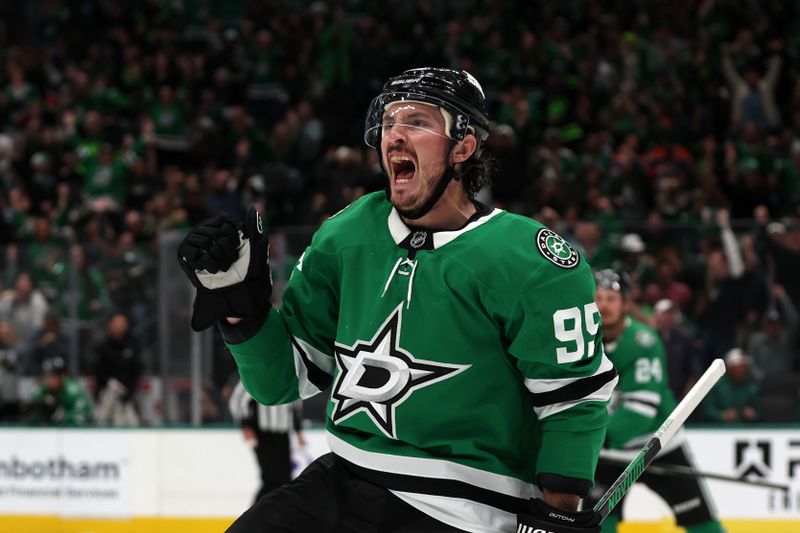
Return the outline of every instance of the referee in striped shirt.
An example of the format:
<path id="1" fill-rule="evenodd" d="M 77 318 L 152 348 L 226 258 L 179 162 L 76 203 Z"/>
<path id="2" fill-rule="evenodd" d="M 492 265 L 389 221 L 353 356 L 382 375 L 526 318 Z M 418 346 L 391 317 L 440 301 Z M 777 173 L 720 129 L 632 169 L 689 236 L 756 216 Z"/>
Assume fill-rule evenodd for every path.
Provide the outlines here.
<path id="1" fill-rule="evenodd" d="M 259 404 L 246 391 L 240 380 L 233 391 L 229 400 L 229 406 L 233 419 L 242 426 L 245 440 L 253 447 L 260 468 L 261 486 L 256 496 L 256 501 L 269 492 L 290 481 L 292 469 L 291 456 L 290 433 L 294 430 L 297 435 L 298 442 L 302 447 L 305 443 L 300 429 L 301 415 L 299 402 L 289 404 L 270 406 Z"/>

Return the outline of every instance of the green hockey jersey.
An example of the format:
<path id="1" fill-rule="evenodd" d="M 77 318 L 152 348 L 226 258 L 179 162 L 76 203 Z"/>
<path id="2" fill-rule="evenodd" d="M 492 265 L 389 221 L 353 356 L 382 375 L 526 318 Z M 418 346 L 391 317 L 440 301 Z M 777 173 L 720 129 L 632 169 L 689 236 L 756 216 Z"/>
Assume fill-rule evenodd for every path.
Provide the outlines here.
<path id="1" fill-rule="evenodd" d="M 608 419 L 607 405 L 616 381 L 616 370 L 602 352 L 599 314 L 594 299 L 594 282 L 588 265 L 568 243 L 538 222 L 485 206 L 459 230 L 434 232 L 407 226 L 381 192 L 365 196 L 323 224 L 296 265 L 279 309 L 272 309 L 259 328 L 235 339 L 229 328 L 222 327 L 246 388 L 258 401 L 268 404 L 283 403 L 311 396 L 330 386 L 326 428 L 330 450 L 419 510 L 468 532 L 514 532 L 519 506 L 534 495 L 534 484 L 589 488 Z"/>
<path id="2" fill-rule="evenodd" d="M 607 432 L 607 442 L 609 449 L 640 448 L 663 422 L 676 406 L 674 395 L 668 385 L 668 378 L 664 347 L 656 331 L 650 327 L 628 317 L 625 321 L 625 326 L 619 337 L 612 342 L 605 341 L 605 352 L 619 372 L 619 381 L 612 407 L 612 413 Z M 681 441 L 673 439 L 671 449 Z"/>
<path id="3" fill-rule="evenodd" d="M 37 422 L 42 423 L 69 426 L 85 425 L 91 423 L 92 409 L 92 403 L 82 383 L 76 379 L 68 377 L 64 379 L 63 386 L 59 391 L 52 391 L 45 384 L 41 384 L 31 400 Z"/>

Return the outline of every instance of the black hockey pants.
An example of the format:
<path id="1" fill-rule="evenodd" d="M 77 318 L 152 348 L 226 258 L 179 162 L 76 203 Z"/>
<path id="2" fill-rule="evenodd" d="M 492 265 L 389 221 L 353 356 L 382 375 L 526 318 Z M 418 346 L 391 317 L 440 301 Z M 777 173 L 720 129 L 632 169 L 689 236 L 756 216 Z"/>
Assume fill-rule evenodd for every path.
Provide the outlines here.
<path id="1" fill-rule="evenodd" d="M 349 470 L 345 461 L 330 453 L 319 458 L 306 468 L 295 480 L 265 495 L 236 520 L 226 532 L 231 533 L 456 533 L 461 531 L 438 521 L 413 508 L 387 490 L 357 477 Z"/>

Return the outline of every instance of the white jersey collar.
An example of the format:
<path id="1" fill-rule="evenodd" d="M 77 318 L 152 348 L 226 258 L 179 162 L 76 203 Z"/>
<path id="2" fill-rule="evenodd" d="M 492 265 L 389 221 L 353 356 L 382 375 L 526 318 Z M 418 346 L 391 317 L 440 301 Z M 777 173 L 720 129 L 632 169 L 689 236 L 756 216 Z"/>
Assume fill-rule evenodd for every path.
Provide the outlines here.
<path id="1" fill-rule="evenodd" d="M 447 244 L 462 235 L 480 226 L 504 211 L 497 208 L 492 208 L 489 212 L 471 221 L 463 227 L 456 230 L 429 231 L 433 238 L 433 249 L 439 248 Z M 396 209 L 393 206 L 388 218 L 388 227 L 394 241 L 398 245 L 406 239 L 413 231 L 403 221 Z"/>

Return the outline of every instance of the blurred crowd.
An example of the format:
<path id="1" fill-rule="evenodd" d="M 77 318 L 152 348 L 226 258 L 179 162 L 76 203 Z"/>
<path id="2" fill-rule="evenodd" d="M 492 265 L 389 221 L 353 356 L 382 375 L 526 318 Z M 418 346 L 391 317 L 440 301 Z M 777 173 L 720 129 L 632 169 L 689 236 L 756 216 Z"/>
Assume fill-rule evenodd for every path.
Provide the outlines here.
<path id="1" fill-rule="evenodd" d="M 800 368 L 797 313 L 800 297 L 800 23 L 798 2 L 713 0 L 580 0 L 515 2 L 510 0 L 319 1 L 289 0 L 169 1 L 35 0 L 0 4 L 0 288 L 0 401 L 9 402 L 14 375 L 36 375 L 66 356 L 71 342 L 81 350 L 80 374 L 91 376 L 89 391 L 98 419 L 137 422 L 133 399 L 143 370 L 140 352 L 155 341 L 158 239 L 166 231 L 184 229 L 221 210 L 240 218 L 247 205 L 260 205 L 274 234 L 293 226 L 313 227 L 366 192 L 383 188 L 377 155 L 361 142 L 365 110 L 385 79 L 407 68 L 424 65 L 465 68 L 483 83 L 494 128 L 487 145 L 498 170 L 493 188 L 480 192 L 480 200 L 541 220 L 579 246 L 594 268 L 626 269 L 637 287 L 631 313 L 658 328 L 668 347 L 672 385 L 679 396 L 711 358 L 727 354 L 741 366 L 757 403 L 775 375 L 795 376 Z M 775 408 L 733 417 L 724 401 L 742 397 L 732 387 L 706 419 L 724 421 L 772 420 Z M 80 339 L 65 334 L 64 320 L 77 325 Z M 796 419 L 798 390 L 795 382 L 793 412 L 780 417 Z M 215 388 L 229 383 L 223 373 Z"/>

